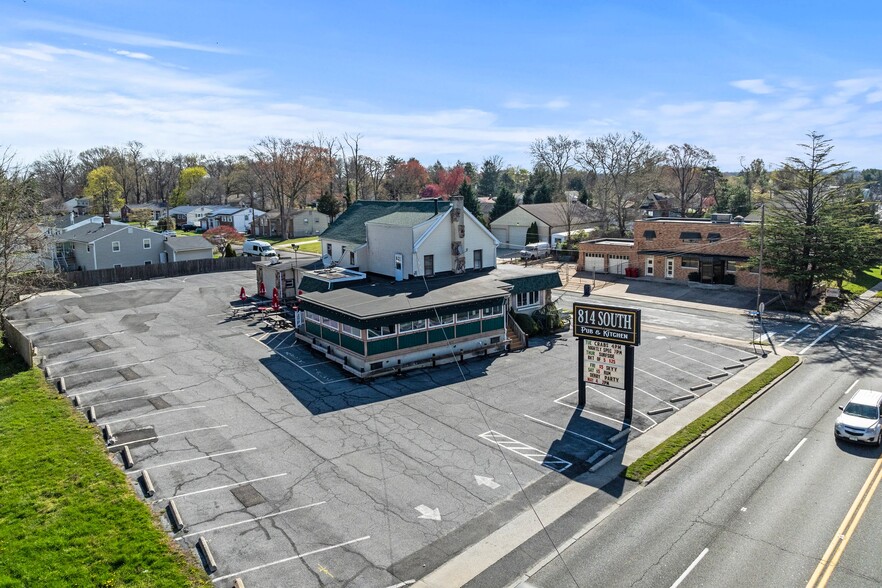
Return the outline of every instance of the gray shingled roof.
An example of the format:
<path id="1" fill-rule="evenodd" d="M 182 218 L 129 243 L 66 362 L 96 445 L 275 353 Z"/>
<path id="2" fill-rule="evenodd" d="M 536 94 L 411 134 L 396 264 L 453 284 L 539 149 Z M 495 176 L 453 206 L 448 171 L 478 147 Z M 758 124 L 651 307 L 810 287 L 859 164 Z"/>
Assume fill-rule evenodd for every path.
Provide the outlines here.
<path id="1" fill-rule="evenodd" d="M 398 213 L 418 213 L 429 216 L 423 216 L 422 220 L 426 220 L 434 215 L 436 201 L 367 201 L 359 200 L 349 206 L 324 232 L 321 236 L 324 239 L 330 239 L 357 244 L 362 244 L 366 242 L 366 234 L 365 223 Z M 438 201 L 437 205 L 439 213 L 444 213 L 450 206 L 449 202 Z"/>
<path id="2" fill-rule="evenodd" d="M 169 237 L 165 242 L 168 247 L 176 252 L 207 249 L 212 249 L 213 245 L 207 240 L 201 236 L 191 236 Z"/>
<path id="3" fill-rule="evenodd" d="M 561 226 L 567 224 L 567 211 L 568 205 L 565 203 L 542 203 L 538 204 L 526 204 L 520 205 L 520 207 L 549 226 Z M 576 201 L 570 214 L 570 222 L 573 224 L 582 224 L 595 221 L 599 219 L 600 215 L 598 211 Z"/>
<path id="4" fill-rule="evenodd" d="M 130 227 L 121 225 L 107 225 L 96 223 L 88 223 L 85 225 L 68 231 L 58 238 L 63 241 L 74 241 L 88 243 L 93 242 L 100 238 L 108 236 L 126 230 Z M 131 227 L 136 230 L 141 230 L 134 227 Z"/>

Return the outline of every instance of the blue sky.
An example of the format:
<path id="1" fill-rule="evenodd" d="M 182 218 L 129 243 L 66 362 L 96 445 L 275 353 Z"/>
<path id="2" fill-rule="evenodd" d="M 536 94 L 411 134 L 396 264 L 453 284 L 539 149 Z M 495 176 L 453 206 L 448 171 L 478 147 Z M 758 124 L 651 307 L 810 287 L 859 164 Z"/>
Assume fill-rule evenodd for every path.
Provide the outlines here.
<path id="1" fill-rule="evenodd" d="M 303 139 L 361 133 L 362 152 L 377 157 L 418 157 L 425 165 L 502 156 L 507 164 L 530 165 L 528 145 L 535 138 L 564 133 L 578 139 L 638 130 L 657 145 L 689 142 L 713 151 L 722 170 L 737 171 L 740 159 L 760 157 L 773 166 L 796 153 L 807 132 L 816 130 L 834 141 L 836 157 L 860 168 L 882 166 L 882 2 L 710 2 L 669 1 L 597 2 L 582 1 L 372 2 L 229 1 L 5 0 L 0 25 L 0 142 L 28 161 L 55 147 L 75 150 L 140 140 L 148 151 L 237 155 L 266 135 Z"/>

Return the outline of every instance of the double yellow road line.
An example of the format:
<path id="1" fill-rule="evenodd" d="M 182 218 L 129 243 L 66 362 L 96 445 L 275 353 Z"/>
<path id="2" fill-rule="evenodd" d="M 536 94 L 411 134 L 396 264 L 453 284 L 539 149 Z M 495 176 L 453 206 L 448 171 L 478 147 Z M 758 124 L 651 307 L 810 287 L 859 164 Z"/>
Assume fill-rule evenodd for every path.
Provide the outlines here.
<path id="1" fill-rule="evenodd" d="M 851 506 L 845 518 L 840 526 L 807 584 L 807 588 L 820 588 L 826 586 L 856 528 L 882 479 L 882 456 L 875 463 L 874 467 Z"/>

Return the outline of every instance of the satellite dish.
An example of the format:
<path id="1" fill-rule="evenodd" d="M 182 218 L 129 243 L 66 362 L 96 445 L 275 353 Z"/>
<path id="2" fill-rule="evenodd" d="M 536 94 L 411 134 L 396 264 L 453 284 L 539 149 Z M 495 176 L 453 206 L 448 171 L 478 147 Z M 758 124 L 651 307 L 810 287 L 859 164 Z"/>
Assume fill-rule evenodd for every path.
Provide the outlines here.
<path id="1" fill-rule="evenodd" d="M 322 257 L 322 263 L 324 267 L 324 268 L 328 268 L 332 266 L 333 261 L 332 257 L 326 253 Z"/>

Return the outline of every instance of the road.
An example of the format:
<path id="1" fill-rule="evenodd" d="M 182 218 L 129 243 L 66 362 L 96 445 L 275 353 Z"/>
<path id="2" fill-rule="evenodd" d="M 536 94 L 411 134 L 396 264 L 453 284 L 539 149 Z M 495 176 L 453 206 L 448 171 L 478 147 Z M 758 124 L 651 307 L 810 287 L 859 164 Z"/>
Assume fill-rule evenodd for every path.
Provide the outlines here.
<path id="1" fill-rule="evenodd" d="M 847 394 L 858 388 L 882 389 L 882 374 L 878 362 L 880 315 L 875 312 L 854 326 L 841 326 L 804 353 L 804 364 L 647 487 L 624 486 L 617 508 L 595 502 L 581 506 L 590 513 L 610 509 L 611 513 L 557 557 L 529 577 L 530 587 L 594 586 L 806 586 L 823 558 L 837 565 L 821 568 L 815 578 L 823 580 L 828 569 L 829 586 L 882 586 L 882 545 L 877 530 L 882 518 L 879 498 L 874 496 L 880 449 L 836 443 L 831 429 Z M 536 541 L 537 554 L 542 552 L 542 541 Z M 496 582 L 505 575 L 497 569 Z"/>

